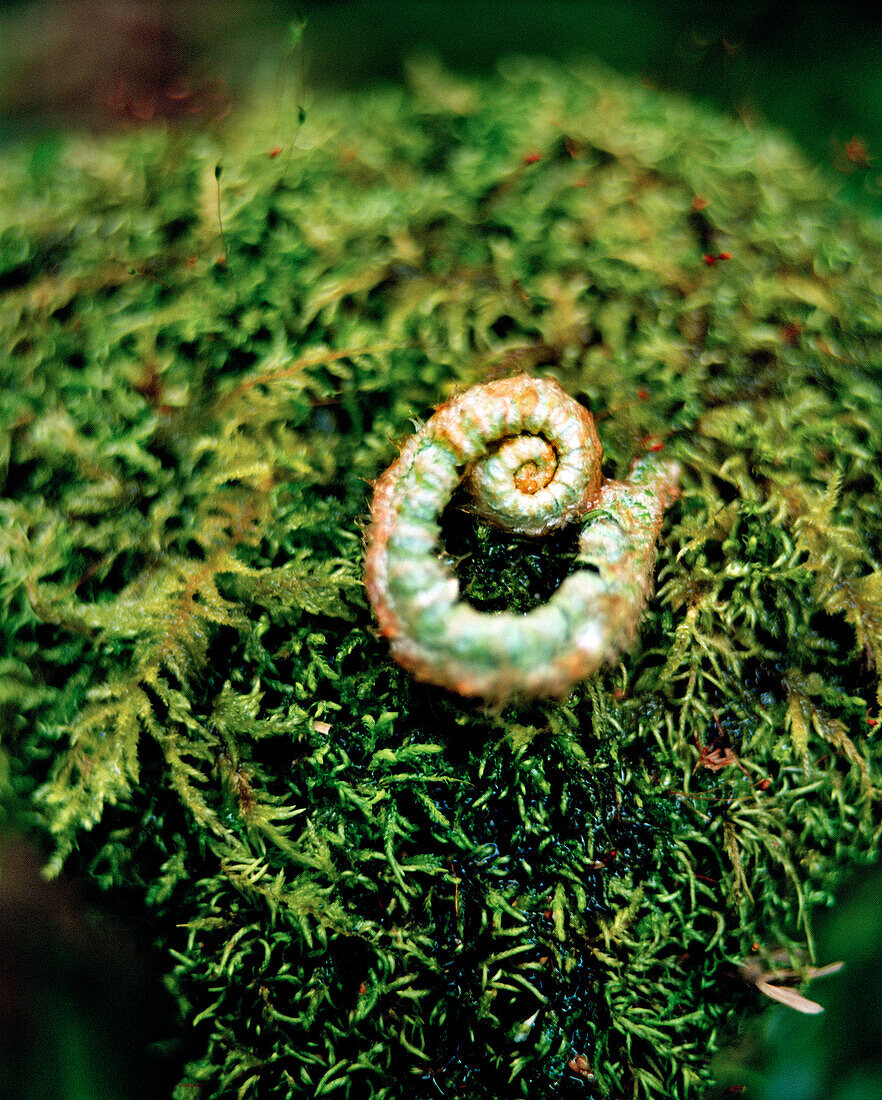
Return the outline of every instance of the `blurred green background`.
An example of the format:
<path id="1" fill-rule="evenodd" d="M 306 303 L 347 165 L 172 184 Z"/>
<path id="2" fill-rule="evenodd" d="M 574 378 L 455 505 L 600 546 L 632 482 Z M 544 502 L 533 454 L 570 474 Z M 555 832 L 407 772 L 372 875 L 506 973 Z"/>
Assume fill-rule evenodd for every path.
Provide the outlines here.
<path id="1" fill-rule="evenodd" d="M 431 53 L 455 69 L 476 73 L 490 72 L 499 57 L 521 52 L 565 59 L 589 55 L 657 87 L 695 96 L 752 124 L 764 123 L 787 130 L 815 160 L 842 174 L 848 191 L 877 202 L 882 196 L 882 6 L 851 0 L 808 0 L 783 6 L 770 0 L 740 0 L 722 5 L 688 0 L 247 0 L 233 5 L 220 0 L 7 0 L 0 8 L 0 135 L 18 134 L 44 124 L 101 126 L 113 122 L 121 89 L 150 108 L 150 97 L 167 89 L 220 86 L 235 104 L 256 74 L 267 73 L 281 60 L 304 74 L 305 98 L 323 86 L 351 87 L 401 78 L 407 58 Z M 286 53 L 289 22 L 306 19 L 303 56 Z"/>
<path id="2" fill-rule="evenodd" d="M 716 1071 L 721 1079 L 729 1082 L 719 1100 L 739 1094 L 745 1100 L 880 1100 L 882 1096 L 882 979 L 879 950 L 882 945 L 882 873 L 877 869 L 854 875 L 834 908 L 817 919 L 817 955 L 822 964 L 845 960 L 843 971 L 812 983 L 809 996 L 824 1006 L 824 1014 L 810 1016 L 776 1005 L 747 1030 L 740 1043 L 716 1059 Z"/>
<path id="3" fill-rule="evenodd" d="M 830 0 L 784 5 L 765 0 L 715 4 L 671 0 L 446 0 L 364 0 L 301 5 L 308 18 L 317 79 L 351 83 L 398 75 L 402 57 L 416 50 L 435 52 L 453 67 L 475 72 L 489 70 L 496 58 L 514 52 L 539 53 L 560 59 L 591 55 L 660 87 L 679 90 L 712 102 L 722 109 L 785 127 L 821 159 L 858 133 L 874 146 L 882 135 L 882 7 Z"/>

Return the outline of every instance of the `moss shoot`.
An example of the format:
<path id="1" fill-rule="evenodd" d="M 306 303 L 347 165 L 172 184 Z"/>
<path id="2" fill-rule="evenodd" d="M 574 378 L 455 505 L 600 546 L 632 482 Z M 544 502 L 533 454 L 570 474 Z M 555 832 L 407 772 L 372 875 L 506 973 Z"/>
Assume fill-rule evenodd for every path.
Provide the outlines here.
<path id="1" fill-rule="evenodd" d="M 73 137 L 7 153 L 0 168 L 0 479 L 2 793 L 5 822 L 43 840 L 49 869 L 88 877 L 153 930 L 186 1035 L 177 1100 L 335 1096 L 368 1100 L 440 1095 L 472 1099 L 697 1098 L 712 1088 L 711 1057 L 763 996 L 738 976 L 743 959 L 782 950 L 796 971 L 813 960 L 812 913 L 830 904 L 843 869 L 870 858 L 878 835 L 882 642 L 881 234 L 784 140 L 588 67 L 571 71 L 518 58 L 482 84 L 427 66 L 413 71 L 411 87 L 315 101 L 295 134 L 276 105 L 255 108 L 214 135 L 156 127 L 110 138 Z M 464 386 L 523 371 L 555 377 L 596 415 L 611 477 L 659 442 L 683 465 L 682 492 L 661 533 L 656 587 L 636 647 L 560 701 L 487 710 L 410 679 L 376 635 L 362 587 L 362 534 L 373 482 L 421 416 Z M 548 596 L 573 560 L 568 540 L 507 538 L 454 506 L 443 520 L 466 596 L 478 607 L 527 609 Z"/>

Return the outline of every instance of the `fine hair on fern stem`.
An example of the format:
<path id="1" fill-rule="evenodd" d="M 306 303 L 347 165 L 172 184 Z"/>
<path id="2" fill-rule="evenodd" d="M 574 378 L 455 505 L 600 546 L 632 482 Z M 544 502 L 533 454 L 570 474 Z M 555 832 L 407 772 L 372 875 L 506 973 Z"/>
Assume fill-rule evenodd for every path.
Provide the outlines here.
<path id="1" fill-rule="evenodd" d="M 656 542 L 665 508 L 677 496 L 678 464 L 654 452 L 634 464 L 626 481 L 602 480 L 602 449 L 591 414 L 552 380 L 521 376 L 474 386 L 439 408 L 418 433 L 405 442 L 399 457 L 376 483 L 365 561 L 366 586 L 370 602 L 395 659 L 419 678 L 465 695 L 501 702 L 514 697 L 562 696 L 575 683 L 616 658 L 634 638 L 651 585 Z M 582 524 L 575 569 L 545 604 L 526 614 L 480 612 L 459 597 L 459 584 L 450 566 L 441 558 L 439 518 L 462 479 L 474 497 L 473 510 L 487 520 L 514 533 L 541 536 L 575 521 Z"/>

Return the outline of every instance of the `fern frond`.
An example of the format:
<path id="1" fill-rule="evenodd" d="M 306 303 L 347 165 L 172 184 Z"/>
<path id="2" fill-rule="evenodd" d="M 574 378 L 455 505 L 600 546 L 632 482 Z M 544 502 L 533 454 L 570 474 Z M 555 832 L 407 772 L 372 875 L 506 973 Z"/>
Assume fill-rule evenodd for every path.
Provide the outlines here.
<path id="1" fill-rule="evenodd" d="M 71 727 L 69 735 L 70 745 L 56 761 L 50 779 L 35 792 L 35 798 L 46 807 L 50 828 L 59 843 L 47 867 L 47 873 L 55 875 L 72 848 L 78 831 L 92 828 L 101 818 L 106 806 L 128 797 L 138 780 L 137 746 L 143 730 L 155 732 L 157 728 L 152 702 L 139 684 L 128 677 L 91 690 L 85 709 Z"/>

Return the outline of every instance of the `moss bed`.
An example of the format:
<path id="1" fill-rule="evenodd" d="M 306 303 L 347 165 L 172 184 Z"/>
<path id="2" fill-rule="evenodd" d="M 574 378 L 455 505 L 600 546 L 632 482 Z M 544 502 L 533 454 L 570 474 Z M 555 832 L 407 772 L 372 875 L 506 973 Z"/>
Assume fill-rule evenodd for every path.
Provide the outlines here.
<path id="1" fill-rule="evenodd" d="M 812 913 L 830 904 L 844 868 L 871 859 L 879 830 L 879 680 L 882 644 L 879 226 L 835 200 L 834 185 L 781 138 L 601 72 L 514 59 L 483 84 L 424 65 L 405 88 L 317 99 L 296 131 L 278 106 L 255 107 L 212 134 L 158 127 L 8 150 L 0 167 L 2 636 L 0 780 L 6 821 L 42 840 L 49 869 L 89 878 L 149 927 L 189 1038 L 176 1098 L 669 1098 L 709 1095 L 715 1052 L 764 998 L 738 974 L 745 957 L 783 950 L 796 971 L 812 961 Z M 488 709 L 411 680 L 376 635 L 362 589 L 362 538 L 373 482 L 414 422 L 463 386 L 518 371 L 552 375 L 596 414 L 611 477 L 659 443 L 683 464 L 682 496 L 665 517 L 654 593 L 634 651 L 563 700 Z M 444 528 L 468 598 L 487 609 L 534 606 L 565 576 L 573 538 L 513 539 L 451 507 Z"/>

